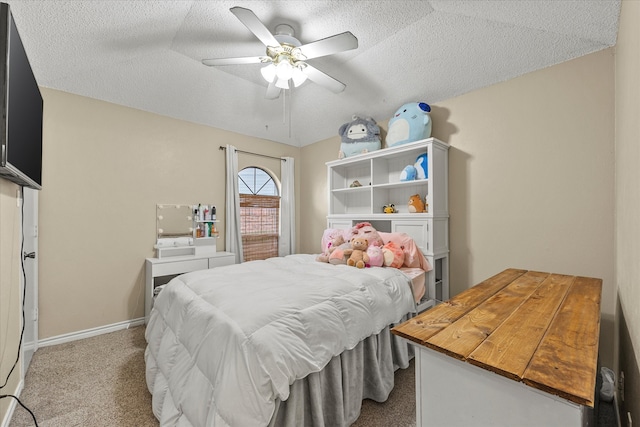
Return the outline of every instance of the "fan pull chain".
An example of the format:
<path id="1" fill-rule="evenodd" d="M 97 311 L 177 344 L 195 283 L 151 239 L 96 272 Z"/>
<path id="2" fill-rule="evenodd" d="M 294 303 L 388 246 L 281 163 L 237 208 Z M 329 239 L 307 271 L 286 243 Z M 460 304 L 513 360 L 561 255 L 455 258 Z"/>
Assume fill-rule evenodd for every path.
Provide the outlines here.
<path id="1" fill-rule="evenodd" d="M 282 100 L 283 98 L 283 111 L 282 109 L 283 115 L 283 122 L 281 123 L 285 124 L 286 122 L 286 93 L 287 91 L 283 89 L 282 91 L 283 93 Z"/>
<path id="2" fill-rule="evenodd" d="M 289 93 L 289 117 L 288 135 L 290 139 L 291 137 L 292 131 L 291 133 L 292 125 L 292 119 L 291 121 L 292 113 L 292 93 L 294 89 L 292 87 Z"/>

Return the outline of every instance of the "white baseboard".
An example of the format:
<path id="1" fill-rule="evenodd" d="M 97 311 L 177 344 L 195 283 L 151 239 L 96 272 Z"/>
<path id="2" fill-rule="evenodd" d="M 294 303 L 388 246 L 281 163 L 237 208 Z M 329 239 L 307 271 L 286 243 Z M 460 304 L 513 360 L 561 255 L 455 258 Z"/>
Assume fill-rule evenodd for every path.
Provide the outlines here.
<path id="1" fill-rule="evenodd" d="M 11 401 L 9 404 L 8 409 L 1 423 L 0 422 L 0 427 L 8 427 L 11 420 L 13 414 L 18 404 L 16 400 L 12 398 L 6 398 Z M 19 398 L 24 386 L 24 380 L 21 380 L 19 383 L 17 388 L 15 392 L 15 396 Z"/>
<path id="2" fill-rule="evenodd" d="M 126 329 L 133 327 L 144 325 L 146 319 L 141 318 L 130 320 L 94 328 L 76 332 L 65 334 L 44 339 L 38 341 L 38 347 L 42 347 L 61 344 L 87 338 Z"/>

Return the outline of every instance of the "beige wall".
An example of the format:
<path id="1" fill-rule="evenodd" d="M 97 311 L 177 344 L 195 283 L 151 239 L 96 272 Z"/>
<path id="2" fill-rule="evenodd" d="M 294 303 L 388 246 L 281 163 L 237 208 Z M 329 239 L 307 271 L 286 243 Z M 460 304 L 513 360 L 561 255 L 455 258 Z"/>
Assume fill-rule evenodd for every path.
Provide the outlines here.
<path id="1" fill-rule="evenodd" d="M 617 320 L 620 326 L 620 343 L 619 368 L 625 372 L 625 399 L 623 403 L 622 418 L 626 423 L 626 413 L 631 412 L 634 424 L 640 423 L 640 377 L 638 364 L 640 360 L 640 185 L 640 85 L 638 78 L 640 70 L 640 3 L 633 1 L 623 1 L 616 53 L 616 176 L 616 279 L 618 291 L 618 305 Z"/>
<path id="2" fill-rule="evenodd" d="M 20 303 L 22 299 L 20 260 L 21 224 L 20 222 L 21 208 L 16 202 L 18 193 L 20 187 L 4 179 L 0 179 L 0 387 L 5 383 L 18 354 L 21 323 L 21 307 Z M 21 377 L 21 363 L 18 364 L 8 379 L 7 384 L 0 391 L 0 395 L 17 393 Z M 11 403 L 11 398 L 0 399 L 0 425 L 3 425 L 3 420 Z"/>
<path id="3" fill-rule="evenodd" d="M 451 144 L 449 161 L 450 243 L 450 266 L 451 292 L 455 294 L 508 267 L 599 277 L 604 280 L 602 299 L 603 327 L 602 339 L 603 364 L 611 366 L 613 356 L 614 280 L 614 70 L 613 49 L 608 49 L 433 105 L 433 136 Z M 340 140 L 336 137 L 302 148 L 302 161 L 305 165 L 301 182 L 306 198 L 301 211 L 302 251 L 317 251 L 327 211 L 325 162 L 336 158 Z M 382 127 L 386 127 L 386 120 L 378 119 Z"/>
<path id="4" fill-rule="evenodd" d="M 278 156 L 285 155 L 298 158 L 300 150 L 295 147 L 244 136 L 62 92 L 43 89 L 45 112 L 43 166 L 43 189 L 40 193 L 40 284 L 40 339 L 139 318 L 144 315 L 144 258 L 154 256 L 156 203 L 177 204 L 210 203 L 218 206 L 219 228 L 224 229 L 225 172 L 224 151 L 219 150 L 219 145 L 232 144 L 239 149 Z M 251 164 L 264 167 L 279 175 L 279 160 L 239 154 L 239 167 Z M 218 250 L 224 250 L 224 232 L 218 240 Z"/>

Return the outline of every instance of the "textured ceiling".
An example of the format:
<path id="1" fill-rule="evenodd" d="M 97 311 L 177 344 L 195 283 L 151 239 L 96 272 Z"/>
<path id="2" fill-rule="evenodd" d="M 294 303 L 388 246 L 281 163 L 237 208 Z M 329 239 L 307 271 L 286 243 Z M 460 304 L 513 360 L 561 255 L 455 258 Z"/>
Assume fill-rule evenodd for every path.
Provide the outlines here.
<path id="1" fill-rule="evenodd" d="M 485 0 L 379 1 L 80 1 L 45 0 L 39 1 L 9 1 L 39 85 L 180 119 L 297 146 L 302 146 L 337 135 L 338 128 L 356 114 L 384 121 L 404 102 L 421 101 L 434 104 L 467 92 L 615 45 L 620 7 L 620 0 L 577 0 L 489 1 Z M 260 77 L 260 64 L 214 67 L 203 66 L 200 59 L 264 55 L 263 44 L 228 10 L 235 5 L 251 9 L 271 32 L 280 23 L 290 24 L 303 44 L 349 30 L 359 39 L 358 49 L 308 61 L 311 65 L 348 85 L 343 93 L 335 94 L 309 81 L 279 100 L 264 99 L 267 83 Z"/>

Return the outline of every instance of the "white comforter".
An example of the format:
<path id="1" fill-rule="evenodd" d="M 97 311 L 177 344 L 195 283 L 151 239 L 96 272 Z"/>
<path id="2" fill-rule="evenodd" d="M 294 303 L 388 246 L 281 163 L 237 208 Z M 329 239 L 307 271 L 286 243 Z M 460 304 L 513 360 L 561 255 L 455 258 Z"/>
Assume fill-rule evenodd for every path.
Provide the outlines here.
<path id="1" fill-rule="evenodd" d="M 148 387 L 153 396 L 153 411 L 162 426 L 265 426 L 273 415 L 275 398 L 286 400 L 289 394 L 289 384 L 323 368 L 333 356 L 353 347 L 361 340 L 380 331 L 389 324 L 396 321 L 415 308 L 408 278 L 398 270 L 389 268 L 357 268 L 316 262 L 313 255 L 293 255 L 285 257 L 245 263 L 185 274 L 172 280 L 157 297 L 146 332 L 148 346 L 145 353 Z"/>

